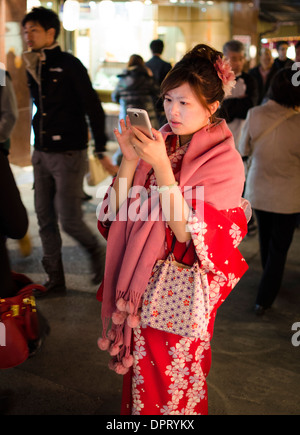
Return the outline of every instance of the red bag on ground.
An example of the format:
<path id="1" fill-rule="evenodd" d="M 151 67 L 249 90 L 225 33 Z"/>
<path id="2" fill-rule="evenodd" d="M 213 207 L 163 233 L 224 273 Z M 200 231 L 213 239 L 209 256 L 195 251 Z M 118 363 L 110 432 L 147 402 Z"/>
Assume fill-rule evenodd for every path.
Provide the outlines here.
<path id="1" fill-rule="evenodd" d="M 33 294 L 34 289 L 42 291 L 47 291 L 44 287 L 33 283 L 29 278 L 24 275 L 13 273 L 13 278 L 20 289 L 16 296 L 4 299 L 0 299 L 0 320 L 2 323 L 0 333 L 0 369 L 5 369 L 14 367 L 21 364 L 27 360 L 29 353 L 28 342 L 39 339 L 39 324 L 35 301 Z"/>

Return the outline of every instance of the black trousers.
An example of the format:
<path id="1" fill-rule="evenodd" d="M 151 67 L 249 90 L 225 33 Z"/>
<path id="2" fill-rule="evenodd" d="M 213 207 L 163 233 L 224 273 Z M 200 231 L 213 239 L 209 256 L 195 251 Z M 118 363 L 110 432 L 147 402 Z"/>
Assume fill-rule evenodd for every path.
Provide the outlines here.
<path id="1" fill-rule="evenodd" d="M 288 251 L 292 242 L 294 233 L 297 223 L 298 214 L 282 214 L 267 212 L 259 210 L 255 210 L 258 225 L 261 260 L 263 272 L 259 286 L 256 303 L 266 308 L 271 307 L 276 298 L 281 286 Z"/>

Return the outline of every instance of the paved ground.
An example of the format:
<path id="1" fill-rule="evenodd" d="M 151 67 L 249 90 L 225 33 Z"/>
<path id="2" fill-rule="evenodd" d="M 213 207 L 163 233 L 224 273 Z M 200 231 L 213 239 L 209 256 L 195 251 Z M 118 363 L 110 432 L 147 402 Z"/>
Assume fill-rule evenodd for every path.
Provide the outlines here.
<path id="1" fill-rule="evenodd" d="M 210 415 L 300 415 L 300 347 L 292 346 L 292 325 L 300 320 L 300 230 L 297 230 L 289 255 L 282 290 L 272 310 L 262 318 L 256 317 L 252 311 L 261 272 L 257 237 L 246 238 L 241 245 L 241 249 L 250 267 L 247 273 L 220 309 L 217 317 L 212 345 L 213 353 L 213 365 L 208 379 Z M 57 297 L 39 301 L 39 307 L 50 323 L 51 333 L 39 354 L 18 367 L 0 372 L 0 390 L 8 390 L 14 395 L 11 405 L 6 413 L 10 415 L 119 415 L 122 378 L 107 369 L 108 358 L 105 353 L 98 350 L 96 342 L 101 330 L 100 306 L 95 297 L 97 287 L 91 286 L 88 261 L 84 253 L 71 239 L 64 235 L 64 248 L 63 253 L 68 289 L 67 297 Z M 22 196 L 30 217 L 30 231 L 33 247 L 32 255 L 22 259 L 17 242 L 10 240 L 9 245 L 13 267 L 16 271 L 28 274 L 35 282 L 43 283 L 45 277 L 40 261 L 42 255 L 35 214 L 33 208 L 32 172 L 30 168 L 13 168 Z M 96 230 L 96 210 L 99 200 L 96 196 L 97 189 L 86 186 L 85 190 L 93 195 L 93 199 L 84 205 L 85 219 L 105 247 L 105 243 Z"/>

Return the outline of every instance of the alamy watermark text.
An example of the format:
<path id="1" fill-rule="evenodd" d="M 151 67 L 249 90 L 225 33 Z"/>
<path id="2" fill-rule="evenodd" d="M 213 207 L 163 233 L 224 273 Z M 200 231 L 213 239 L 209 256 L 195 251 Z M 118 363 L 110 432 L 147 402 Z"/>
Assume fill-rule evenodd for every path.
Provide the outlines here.
<path id="1" fill-rule="evenodd" d="M 299 347 L 300 345 L 300 322 L 297 322 L 292 325 L 292 331 L 294 331 L 295 332 L 292 337 L 291 341 L 293 346 L 295 347 Z"/>

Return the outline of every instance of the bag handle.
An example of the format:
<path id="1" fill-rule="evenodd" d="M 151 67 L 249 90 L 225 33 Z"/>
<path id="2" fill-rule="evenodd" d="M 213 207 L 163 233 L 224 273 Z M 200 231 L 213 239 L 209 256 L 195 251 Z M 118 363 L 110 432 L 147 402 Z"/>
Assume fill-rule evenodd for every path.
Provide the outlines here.
<path id="1" fill-rule="evenodd" d="M 172 255 L 175 247 L 176 241 L 176 237 L 174 236 L 172 240 L 172 243 L 170 252 Z"/>
<path id="2" fill-rule="evenodd" d="M 190 246 L 192 242 L 193 244 L 192 239 L 191 239 L 186 248 L 181 258 L 180 262 L 182 262 L 190 247 Z M 174 252 L 174 250 L 176 242 L 176 237 L 174 236 L 172 240 L 171 250 L 170 250 L 169 254 L 173 254 Z M 197 258 L 196 252 L 195 254 L 195 258 Z"/>

